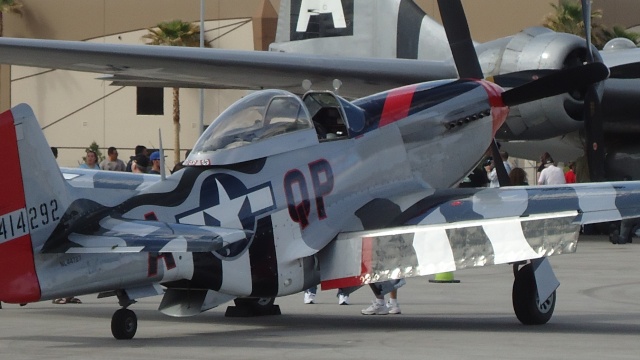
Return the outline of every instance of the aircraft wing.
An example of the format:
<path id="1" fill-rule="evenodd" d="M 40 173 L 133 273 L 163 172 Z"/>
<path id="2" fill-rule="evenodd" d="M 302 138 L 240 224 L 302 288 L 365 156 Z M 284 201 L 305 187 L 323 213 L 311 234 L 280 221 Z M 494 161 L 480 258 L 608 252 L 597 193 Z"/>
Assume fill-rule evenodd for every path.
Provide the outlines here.
<path id="1" fill-rule="evenodd" d="M 301 85 L 304 79 L 311 80 L 314 89 L 333 89 L 332 82 L 336 78 L 344 82 L 339 94 L 348 97 L 357 97 L 408 84 L 438 79 L 458 77 L 453 65 L 443 62 L 400 59 L 388 59 L 332 57 L 274 52 L 162 46 L 113 44 L 51 40 L 0 38 L 0 63 L 6 64 L 107 74 L 113 75 L 110 79 L 117 85 L 165 86 L 240 89 L 280 88 L 297 93 L 304 92 Z"/>
<path id="2" fill-rule="evenodd" d="M 406 214 L 420 213 L 400 226 L 377 230 L 343 233 L 320 253 L 321 280 L 323 289 L 341 288 L 401 278 L 428 275 L 474 267 L 518 262 L 576 251 L 580 225 L 640 216 L 640 182 L 621 182 L 617 183 L 596 183 L 556 186 L 517 187 L 476 189 L 453 189 L 436 191 L 405 211 Z"/>
<path id="3" fill-rule="evenodd" d="M 201 252 L 224 251 L 223 248 L 245 242 L 251 234 L 244 230 L 205 226 L 199 226 L 184 224 L 172 224 L 156 221 L 117 219 L 109 217 L 100 222 L 99 228 L 83 229 L 60 236 L 54 236 L 48 240 L 43 249 L 42 253 L 120 253 L 143 252 Z"/>

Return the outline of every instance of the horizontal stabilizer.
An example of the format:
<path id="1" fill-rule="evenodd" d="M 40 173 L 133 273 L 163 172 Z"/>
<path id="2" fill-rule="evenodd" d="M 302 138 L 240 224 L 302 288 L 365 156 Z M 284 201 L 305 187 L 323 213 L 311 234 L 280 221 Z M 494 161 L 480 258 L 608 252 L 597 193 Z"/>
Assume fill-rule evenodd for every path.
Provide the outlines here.
<path id="1" fill-rule="evenodd" d="M 51 253 L 120 253 L 143 252 L 205 252 L 220 251 L 226 246 L 245 240 L 250 236 L 249 232 L 242 230 L 183 224 L 172 224 L 155 221 L 116 219 L 108 217 L 100 222 L 100 228 L 91 233 L 70 233 L 65 239 L 58 239 L 54 245 L 50 245 L 44 248 L 42 252 Z"/>

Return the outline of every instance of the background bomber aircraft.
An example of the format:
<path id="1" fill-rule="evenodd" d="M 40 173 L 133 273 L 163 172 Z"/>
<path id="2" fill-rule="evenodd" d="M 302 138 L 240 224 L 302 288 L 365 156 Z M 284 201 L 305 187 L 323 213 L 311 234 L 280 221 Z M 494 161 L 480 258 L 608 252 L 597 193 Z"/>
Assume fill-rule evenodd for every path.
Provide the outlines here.
<path id="1" fill-rule="evenodd" d="M 511 108 L 509 117 L 496 136 L 510 153 L 518 157 L 536 160 L 544 151 L 550 151 L 556 159 L 573 160 L 582 155 L 586 144 L 592 180 L 633 178 L 640 179 L 639 149 L 636 140 L 639 131 L 640 109 L 636 103 L 640 95 L 640 50 L 627 39 L 615 39 L 607 44 L 604 51 L 598 51 L 578 36 L 557 32 L 541 27 L 526 28 L 515 35 L 474 45 L 485 77 L 492 77 L 499 85 L 508 88 L 558 70 L 593 61 L 602 62 L 611 69 L 611 76 L 597 87 L 597 95 L 587 97 L 585 91 L 573 92 L 524 104 Z M 270 50 L 292 53 L 440 61 L 453 67 L 453 61 L 443 27 L 411 0 L 386 0 L 371 2 L 364 0 L 335 0 L 317 1 L 293 0 L 281 2 L 276 43 L 271 45 Z M 591 19 L 590 1 L 582 0 L 583 22 L 589 31 Z M 364 86 L 357 89 L 359 97 L 371 89 Z M 342 95 L 351 94 L 352 89 L 341 90 Z"/>
<path id="2" fill-rule="evenodd" d="M 121 308 L 115 312 L 110 326 L 116 339 L 132 339 L 137 329 L 137 316 L 128 308 L 140 297 L 164 294 L 159 310 L 173 316 L 192 316 L 235 298 L 237 308 L 254 311 L 271 308 L 275 297 L 296 293 L 319 283 L 325 288 L 353 286 L 493 264 L 512 264 L 514 268 L 513 306 L 518 319 L 525 324 L 546 324 L 555 308 L 557 282 L 546 256 L 575 252 L 580 224 L 640 216 L 640 183 L 630 182 L 491 189 L 450 189 L 476 165 L 507 117 L 509 107 L 570 91 L 586 89 L 608 77 L 609 70 L 597 62 L 562 70 L 507 91 L 483 78 L 459 1 L 440 1 L 457 68 L 462 78 L 413 84 L 350 101 L 328 91 L 310 91 L 301 98 L 284 90 L 260 90 L 242 99 L 221 114 L 196 143 L 184 169 L 168 177 L 71 169 L 60 172 L 31 109 L 22 104 L 0 115 L 0 152 L 5 160 L 5 173 L 0 180 L 0 302 L 25 303 L 91 293 L 117 297 Z M 234 68 L 265 68 L 275 74 L 282 62 L 301 58 L 278 53 L 239 52 L 209 49 L 179 49 L 0 38 L 0 59 L 3 63 L 84 69 L 101 67 L 120 74 L 151 66 L 166 77 L 179 80 L 186 72 L 217 77 L 215 70 Z"/>

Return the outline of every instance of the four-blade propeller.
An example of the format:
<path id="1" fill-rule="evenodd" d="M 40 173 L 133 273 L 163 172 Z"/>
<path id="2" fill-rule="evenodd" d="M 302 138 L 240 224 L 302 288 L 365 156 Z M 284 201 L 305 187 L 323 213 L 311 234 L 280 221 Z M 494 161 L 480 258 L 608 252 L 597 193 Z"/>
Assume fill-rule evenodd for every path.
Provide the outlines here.
<path id="1" fill-rule="evenodd" d="M 568 92 L 577 90 L 585 93 L 585 113 L 585 123 L 602 125 L 597 119 L 600 100 L 597 89 L 598 84 L 609 77 L 609 69 L 602 63 L 593 61 L 593 54 L 588 55 L 591 61 L 584 65 L 561 70 L 542 71 L 538 70 L 521 72 L 503 75 L 501 81 L 523 82 L 502 94 L 503 103 L 508 106 L 512 106 Z M 442 20 L 458 73 L 461 78 L 483 79 L 484 77 L 470 34 L 467 20 L 460 0 L 439 0 L 438 4 Z M 508 176 L 500 158 L 497 144 L 495 138 L 491 146 L 500 186 L 510 185 Z M 600 163 L 604 164 L 604 152 Z M 601 151 L 602 146 L 593 146 Z M 591 44 L 589 40 L 587 46 L 591 49 Z"/>

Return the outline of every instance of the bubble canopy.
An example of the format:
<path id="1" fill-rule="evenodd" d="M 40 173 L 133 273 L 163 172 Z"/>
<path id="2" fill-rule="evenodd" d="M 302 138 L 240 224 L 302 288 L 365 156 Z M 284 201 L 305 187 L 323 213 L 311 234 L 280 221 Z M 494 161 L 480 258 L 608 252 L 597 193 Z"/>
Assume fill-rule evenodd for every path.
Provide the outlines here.
<path id="1" fill-rule="evenodd" d="M 281 90 L 263 90 L 251 94 L 236 102 L 222 113 L 207 129 L 199 139 L 184 164 L 192 166 L 197 165 L 205 166 L 230 164 L 264 157 L 313 145 L 318 143 L 317 137 L 308 110 L 300 98 L 289 92 Z"/>

